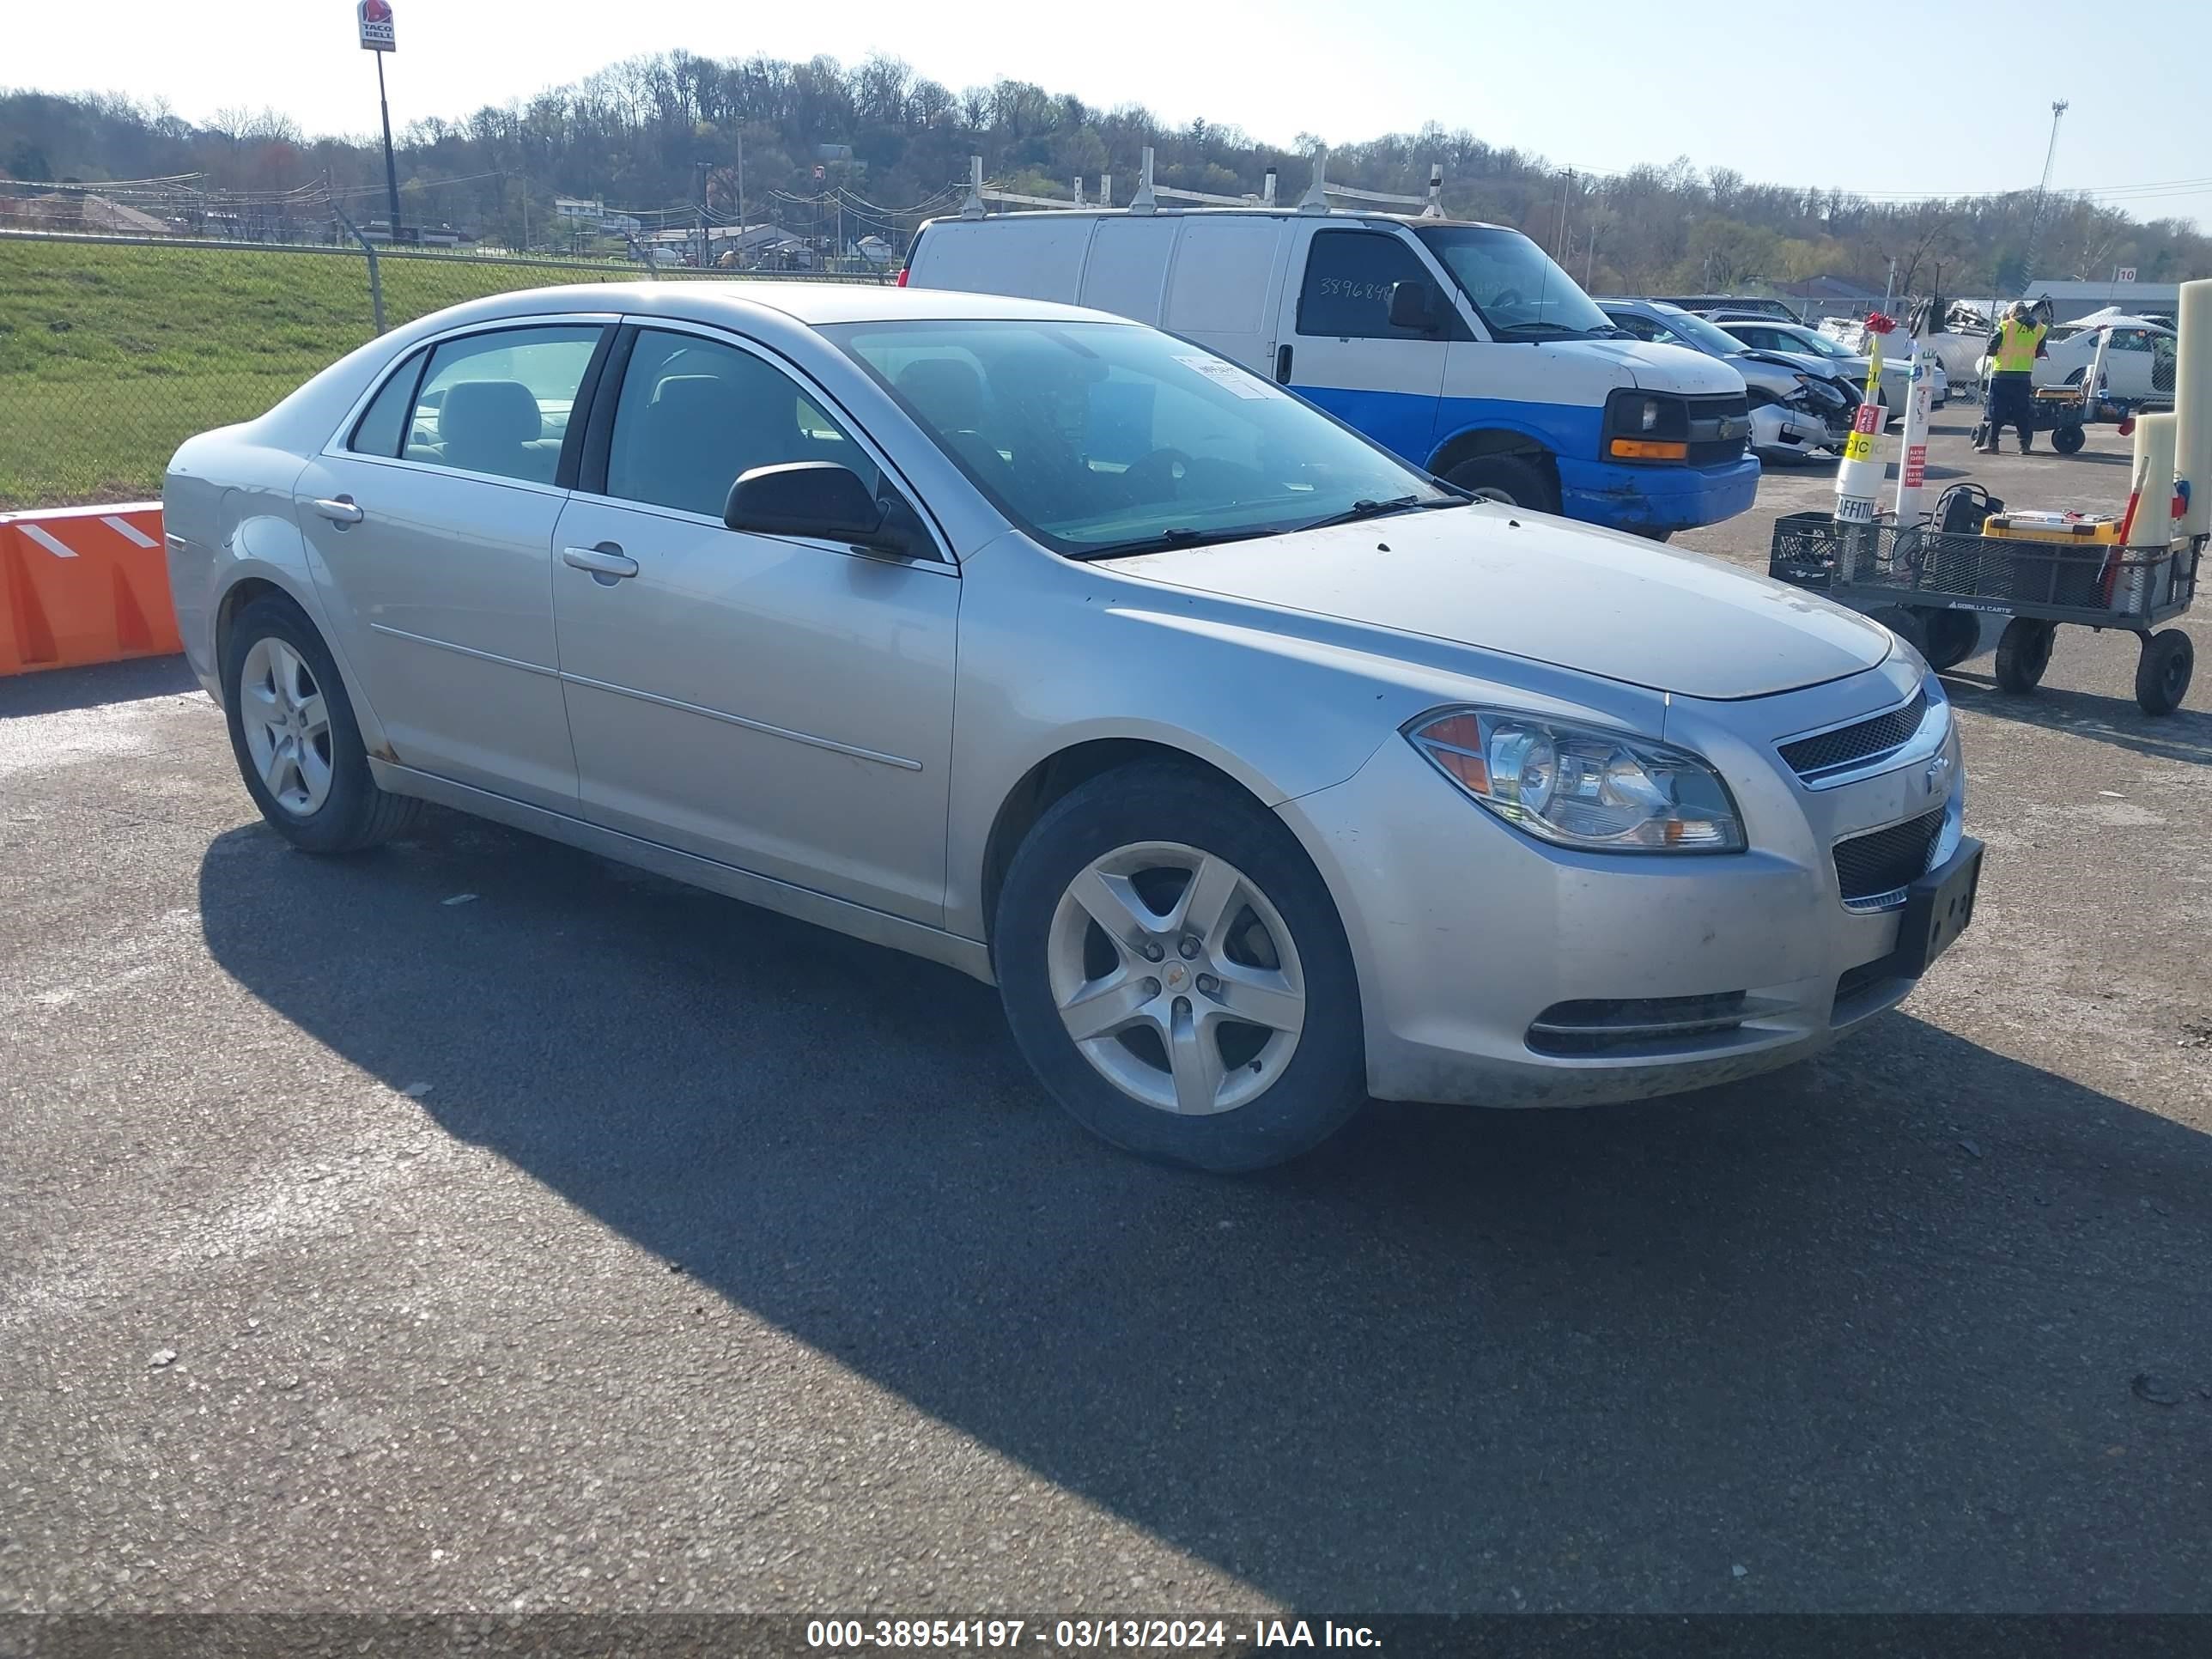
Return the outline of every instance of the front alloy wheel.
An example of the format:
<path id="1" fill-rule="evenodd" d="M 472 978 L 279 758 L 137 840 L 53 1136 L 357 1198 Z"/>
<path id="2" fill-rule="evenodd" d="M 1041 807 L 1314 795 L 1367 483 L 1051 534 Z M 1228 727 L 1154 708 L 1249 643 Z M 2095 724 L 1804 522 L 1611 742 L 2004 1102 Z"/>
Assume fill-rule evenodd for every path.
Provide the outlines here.
<path id="1" fill-rule="evenodd" d="M 1024 1056 L 1062 1107 L 1103 1139 L 1152 1158 L 1216 1171 L 1255 1170 L 1310 1151 L 1341 1127 L 1364 1100 L 1365 1056 L 1360 988 L 1342 921 L 1328 885 L 1285 822 L 1230 781 L 1194 764 L 1164 759 L 1138 761 L 1081 782 L 1042 813 L 1013 854 L 995 908 L 993 961 L 1011 1029 Z"/>
<path id="2" fill-rule="evenodd" d="M 1047 959 L 1052 994 L 1067 1036 L 1099 1076 L 1133 1100 L 1164 1111 L 1200 1116 L 1234 1110 L 1264 1091 L 1283 1072 L 1295 1053 L 1305 1018 L 1304 981 L 1291 930 L 1263 892 L 1230 861 L 1174 841 L 1120 847 L 1087 864 L 1064 891 L 1052 922 Z"/>

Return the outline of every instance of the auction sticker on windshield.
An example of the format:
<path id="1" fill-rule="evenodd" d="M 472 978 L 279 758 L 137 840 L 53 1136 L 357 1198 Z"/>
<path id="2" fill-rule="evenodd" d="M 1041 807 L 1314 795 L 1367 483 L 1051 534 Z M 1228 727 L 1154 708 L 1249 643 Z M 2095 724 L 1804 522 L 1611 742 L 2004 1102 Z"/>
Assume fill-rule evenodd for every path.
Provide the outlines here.
<path id="1" fill-rule="evenodd" d="M 1196 354 L 1177 355 L 1176 361 L 1212 379 L 1240 398 L 1255 400 L 1266 398 L 1273 394 L 1274 389 L 1237 365 L 1218 358 Z"/>

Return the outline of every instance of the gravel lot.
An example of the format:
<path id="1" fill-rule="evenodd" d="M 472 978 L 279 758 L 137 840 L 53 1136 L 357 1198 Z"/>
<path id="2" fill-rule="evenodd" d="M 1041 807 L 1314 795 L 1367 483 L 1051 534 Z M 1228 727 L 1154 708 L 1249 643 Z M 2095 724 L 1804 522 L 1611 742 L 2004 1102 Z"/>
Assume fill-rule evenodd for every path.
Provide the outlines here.
<path id="1" fill-rule="evenodd" d="M 1992 849 L 1977 926 L 1907 1005 L 1820 1060 L 1759 1082 L 1640 1107 L 1521 1115 L 1387 1105 L 1299 1168 L 1237 1182 L 1158 1171 L 1090 1143 L 1028 1081 L 988 991 L 954 975 L 461 817 L 436 816 L 412 842 L 343 863 L 292 854 L 252 814 L 213 708 L 173 661 L 0 683 L 0 1609 L 763 1608 L 822 1612 L 2212 1609 L 2212 665 L 2177 718 L 2148 720 L 2132 704 L 2133 640 L 2067 631 L 2039 697 L 2001 699 L 1980 656 L 1953 676 L 1974 781 L 1968 827 Z M 1935 476 L 1979 476 L 2016 505 L 2118 506 L 2126 447 L 2106 430 L 2075 459 L 1968 455 L 1965 410 L 1946 419 Z M 1683 542 L 1762 567 L 1771 514 L 1831 499 L 1827 470 L 1769 475 L 1758 512 Z M 2212 659 L 2212 606 L 2190 625 Z"/>

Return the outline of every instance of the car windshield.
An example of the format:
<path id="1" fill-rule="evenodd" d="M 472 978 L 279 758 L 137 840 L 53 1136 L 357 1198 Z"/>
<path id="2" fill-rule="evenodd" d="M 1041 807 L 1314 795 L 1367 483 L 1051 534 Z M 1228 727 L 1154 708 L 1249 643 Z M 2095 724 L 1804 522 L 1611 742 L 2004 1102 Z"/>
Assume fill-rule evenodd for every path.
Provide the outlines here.
<path id="1" fill-rule="evenodd" d="M 1811 330 L 1797 331 L 1790 331 L 1788 337 L 1802 342 L 1802 349 L 1813 354 L 1830 358 L 1841 359 L 1856 356 L 1838 343 Z"/>
<path id="2" fill-rule="evenodd" d="M 1512 229 L 1479 226 L 1417 225 L 1416 234 L 1454 277 L 1496 339 L 1521 340 L 1610 336 L 1613 324 L 1573 280 L 1528 238 Z"/>
<path id="3" fill-rule="evenodd" d="M 1743 343 L 1708 320 L 1685 310 L 1669 307 L 1655 307 L 1656 319 L 1667 330 L 1709 354 L 1724 356 L 1735 355 L 1747 349 Z"/>
<path id="4" fill-rule="evenodd" d="M 1465 501 L 1261 376 L 1155 330 L 1127 324 L 994 320 L 860 323 L 822 331 L 880 382 L 962 470 L 1018 526 L 1060 554 L 1085 558 L 1280 533 L 1361 516 L 1464 504 Z"/>

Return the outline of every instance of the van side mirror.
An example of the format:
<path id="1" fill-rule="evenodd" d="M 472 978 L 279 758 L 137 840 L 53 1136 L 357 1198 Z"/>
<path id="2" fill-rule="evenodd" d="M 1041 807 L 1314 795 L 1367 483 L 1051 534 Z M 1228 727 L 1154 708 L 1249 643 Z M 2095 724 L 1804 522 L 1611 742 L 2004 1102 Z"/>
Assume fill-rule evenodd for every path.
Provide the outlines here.
<path id="1" fill-rule="evenodd" d="M 737 477 L 727 497 L 723 521 L 730 530 L 775 536 L 799 536 L 832 541 L 902 557 L 911 556 L 912 544 L 908 530 L 878 501 L 853 470 L 832 461 L 805 461 L 753 468 Z"/>
<path id="2" fill-rule="evenodd" d="M 1401 281 L 1393 284 L 1389 298 L 1389 321 L 1393 328 L 1425 331 L 1435 326 L 1435 294 L 1430 283 L 1419 281 Z"/>

